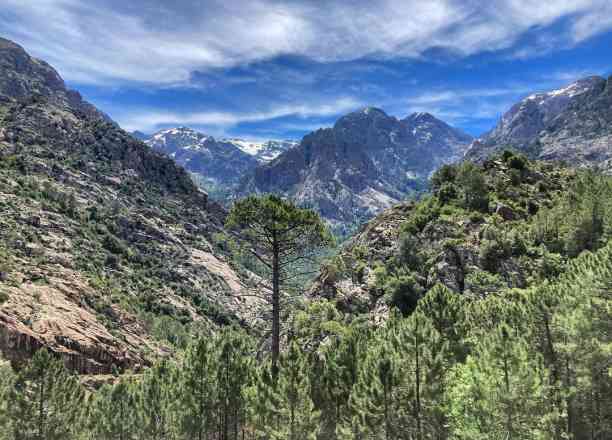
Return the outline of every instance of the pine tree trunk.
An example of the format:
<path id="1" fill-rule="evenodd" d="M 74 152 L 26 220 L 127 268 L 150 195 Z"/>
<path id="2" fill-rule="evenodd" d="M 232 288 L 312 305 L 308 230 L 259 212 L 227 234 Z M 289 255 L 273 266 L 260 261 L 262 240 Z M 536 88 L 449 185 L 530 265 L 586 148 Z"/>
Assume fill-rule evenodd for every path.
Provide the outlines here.
<path id="1" fill-rule="evenodd" d="M 280 255 L 279 245 L 275 234 L 274 233 L 273 242 L 272 281 L 273 290 L 272 295 L 272 373 L 274 381 L 276 381 L 278 374 L 278 362 L 280 350 L 280 270 L 279 253 Z"/>
<path id="2" fill-rule="evenodd" d="M 418 319 L 417 322 L 417 326 L 414 337 L 415 345 L 415 370 L 416 378 L 415 384 L 416 390 L 415 394 L 416 400 L 416 411 L 417 433 L 417 439 L 422 440 L 421 412 L 420 389 L 420 351 L 419 336 Z"/>
<path id="3" fill-rule="evenodd" d="M 45 426 L 44 408 L 45 392 L 45 380 L 44 375 L 46 375 L 46 372 L 43 372 L 43 377 L 41 381 L 40 387 L 39 402 L 39 415 L 38 438 L 42 440 L 45 438 L 44 432 Z"/>
<path id="4" fill-rule="evenodd" d="M 507 416 L 506 425 L 508 440 L 512 440 L 514 438 L 513 431 L 513 427 L 512 418 L 513 420 L 512 398 L 510 393 L 510 389 L 509 370 L 507 359 L 507 353 L 504 352 L 503 358 L 505 387 L 506 394 L 509 400 L 508 405 L 506 409 Z"/>

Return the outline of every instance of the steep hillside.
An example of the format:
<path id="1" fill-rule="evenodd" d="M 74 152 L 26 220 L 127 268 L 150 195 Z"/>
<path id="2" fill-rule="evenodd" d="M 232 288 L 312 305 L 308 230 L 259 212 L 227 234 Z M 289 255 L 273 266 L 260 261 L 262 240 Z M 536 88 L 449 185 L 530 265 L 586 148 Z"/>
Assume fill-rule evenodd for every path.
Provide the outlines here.
<path id="1" fill-rule="evenodd" d="M 205 331 L 217 323 L 243 322 L 254 308 L 238 295 L 248 286 L 250 274 L 233 269 L 215 244 L 215 235 L 222 232 L 223 210 L 207 201 L 207 195 L 195 186 L 186 171 L 119 128 L 74 92 L 67 90 L 58 74 L 48 64 L 30 57 L 21 47 L 3 39 L 0 43 L 0 351 L 13 360 L 23 359 L 42 345 L 61 355 L 70 367 L 84 373 L 107 373 L 115 365 L 121 370 L 147 364 L 153 356 L 163 354 L 171 343 L 180 344 L 190 327 Z"/>
<path id="2" fill-rule="evenodd" d="M 612 187 L 609 179 L 588 174 L 578 174 L 574 170 L 543 162 L 529 162 L 519 156 L 506 153 L 478 166 L 468 163 L 443 167 L 433 177 L 434 194 L 418 202 L 405 202 L 385 211 L 363 227 L 361 231 L 347 243 L 340 255 L 325 266 L 310 294 L 314 297 L 325 297 L 334 300 L 342 310 L 357 312 L 373 311 L 378 315 L 385 315 L 392 304 L 405 311 L 412 310 L 419 298 L 437 283 L 441 283 L 453 291 L 472 297 L 481 297 L 505 288 L 525 288 L 537 281 L 560 273 L 566 261 L 586 249 L 595 249 L 605 242 L 610 211 L 609 195 Z"/>
<path id="3" fill-rule="evenodd" d="M 591 165 L 600 165 L 609 169 L 612 153 L 612 80 L 595 76 L 582 79 L 563 88 L 544 93 L 532 94 L 513 106 L 501 119 L 497 126 L 490 132 L 472 144 L 466 154 L 467 159 L 481 160 L 496 152 L 506 148 L 512 148 L 523 152 L 534 158 L 549 160 L 565 160 L 574 164 Z"/>
<path id="4" fill-rule="evenodd" d="M 460 157 L 470 141 L 470 137 L 427 114 L 414 114 L 403 120 L 399 120 L 386 114 L 381 110 L 371 107 L 347 115 L 339 119 L 332 128 L 321 129 L 304 137 L 300 145 L 284 153 L 270 163 L 259 166 L 252 177 L 242 183 L 241 192 L 273 192 L 285 194 L 300 204 L 314 208 L 337 228 L 341 230 L 359 223 L 398 202 L 422 186 L 430 174 L 440 165 Z"/>

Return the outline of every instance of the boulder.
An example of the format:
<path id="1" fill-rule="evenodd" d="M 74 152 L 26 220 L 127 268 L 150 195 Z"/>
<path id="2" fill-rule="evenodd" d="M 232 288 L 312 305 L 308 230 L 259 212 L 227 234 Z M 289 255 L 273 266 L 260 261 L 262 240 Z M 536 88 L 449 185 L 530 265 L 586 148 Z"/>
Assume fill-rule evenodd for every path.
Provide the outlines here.
<path id="1" fill-rule="evenodd" d="M 502 218 L 507 221 L 511 221 L 516 219 L 516 215 L 513 209 L 506 205 L 502 204 L 498 204 L 496 208 L 495 213 L 499 215 Z"/>

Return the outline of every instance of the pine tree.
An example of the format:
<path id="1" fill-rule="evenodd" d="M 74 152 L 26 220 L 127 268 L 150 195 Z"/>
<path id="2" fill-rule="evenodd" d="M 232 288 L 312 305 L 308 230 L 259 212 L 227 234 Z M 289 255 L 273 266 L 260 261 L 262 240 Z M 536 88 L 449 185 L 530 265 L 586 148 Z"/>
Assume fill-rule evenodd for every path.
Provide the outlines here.
<path id="1" fill-rule="evenodd" d="M 290 202 L 272 194 L 260 197 L 251 196 L 235 203 L 229 215 L 226 223 L 229 228 L 239 228 L 242 233 L 241 238 L 249 243 L 249 250 L 271 273 L 272 294 L 271 298 L 272 312 L 272 365 L 273 377 L 278 373 L 277 365 L 280 349 L 281 286 L 294 276 L 291 269 L 308 259 L 312 254 L 332 244 L 333 240 L 320 217 L 311 210 L 298 208 Z"/>
<path id="2" fill-rule="evenodd" d="M 325 337 L 325 342 L 313 356 L 311 363 L 311 382 L 313 390 L 313 398 L 321 413 L 321 435 L 331 439 L 336 438 L 345 425 L 350 426 L 352 415 L 349 405 L 349 400 L 353 387 L 358 379 L 360 362 L 362 361 L 367 332 L 367 328 L 358 320 L 347 326 L 335 325 L 326 327 L 336 330 Z"/>
<path id="3" fill-rule="evenodd" d="M 202 440 L 207 439 L 215 430 L 215 414 L 216 410 L 215 403 L 215 395 L 217 391 L 216 372 L 218 367 L 215 348 L 209 338 L 202 337 L 193 343 L 187 350 L 180 372 L 178 383 L 177 400 L 173 409 L 179 424 L 180 438 Z"/>
<path id="4" fill-rule="evenodd" d="M 319 412 L 315 410 L 310 394 L 310 384 L 305 356 L 295 341 L 290 344 L 286 353 L 281 356 L 280 363 L 280 374 L 275 388 L 276 400 L 275 422 L 269 432 L 272 439 L 281 440 L 316 440 L 319 422 Z"/>
<path id="5" fill-rule="evenodd" d="M 89 424 L 91 433 L 94 438 L 104 440 L 129 440 L 134 438 L 137 430 L 136 398 L 134 388 L 135 386 L 131 377 L 123 377 L 114 385 L 106 384 L 94 394 L 90 412 L 90 419 Z"/>
<path id="6" fill-rule="evenodd" d="M 454 361 L 459 362 L 463 361 L 467 354 L 468 349 L 462 338 L 466 329 L 461 327 L 465 321 L 465 301 L 463 296 L 457 294 L 441 284 L 436 284 L 419 302 L 416 310 L 428 318 L 442 340 L 446 342 L 448 346 L 448 354 L 452 355 Z"/>
<path id="7" fill-rule="evenodd" d="M 407 319 L 400 322 L 398 327 L 397 338 L 398 349 L 402 358 L 401 367 L 403 375 L 402 394 L 403 409 L 401 418 L 402 428 L 402 438 L 421 440 L 428 438 L 443 438 L 445 434 L 445 428 L 446 422 L 443 409 L 445 402 L 444 386 L 446 382 L 445 374 L 448 356 L 448 342 L 441 340 L 440 335 L 428 318 L 421 311 L 416 311 Z"/>
<path id="8" fill-rule="evenodd" d="M 246 390 L 245 394 L 248 404 L 249 425 L 253 433 L 253 439 L 266 439 L 270 431 L 276 428 L 278 423 L 277 410 L 279 406 L 279 396 L 275 391 L 276 383 L 271 374 L 271 364 L 267 361 L 255 371 L 254 375 L 253 382 Z"/>
<path id="9" fill-rule="evenodd" d="M 525 340 L 505 324 L 501 324 L 496 330 L 482 338 L 464 364 L 456 365 L 451 376 L 450 401 L 451 438 L 462 439 L 483 439 L 516 440 L 530 438 L 546 438 L 547 428 L 547 410 L 546 371 L 542 366 L 541 359 L 531 353 Z"/>
<path id="10" fill-rule="evenodd" d="M 139 436 L 152 440 L 165 440 L 170 436 L 173 426 L 170 408 L 171 401 L 175 398 L 175 374 L 173 365 L 167 360 L 162 360 L 145 372 L 139 385 L 136 389 L 137 393 L 136 398 L 136 405 L 138 413 Z"/>
<path id="11" fill-rule="evenodd" d="M 552 310 L 551 327 L 553 346 L 557 357 L 555 364 L 559 378 L 561 393 L 565 400 L 564 415 L 564 430 L 576 438 L 605 438 L 612 435 L 612 380 L 610 374 L 612 370 L 612 300 L 610 293 L 612 289 L 612 247 L 609 245 L 593 254 L 585 252 L 569 266 L 565 275 L 548 291 L 550 296 L 556 293 L 557 297 Z"/>
<path id="12" fill-rule="evenodd" d="M 79 426 L 84 395 L 77 378 L 69 373 L 65 368 L 61 360 L 55 359 L 46 349 L 40 349 L 33 357 L 30 362 L 18 374 L 9 395 L 10 406 L 9 413 L 13 430 L 13 436 L 15 440 L 62 440 L 74 438 Z"/>
<path id="13" fill-rule="evenodd" d="M 253 367 L 253 351 L 249 340 L 243 332 L 232 328 L 224 328 L 214 341 L 217 346 L 217 357 L 215 377 L 217 385 L 216 403 L 217 411 L 218 440 L 238 440 L 245 429 L 247 414 L 246 388 L 251 384 Z"/>
<path id="14" fill-rule="evenodd" d="M 359 439 L 380 439 L 389 440 L 398 438 L 399 432 L 399 427 L 397 422 L 399 418 L 398 409 L 402 380 L 401 359 L 395 347 L 388 338 L 392 334 L 387 330 L 371 341 L 359 372 L 359 377 L 351 394 L 350 401 L 354 414 L 351 424 L 342 428 L 341 438 L 346 439 L 352 438 Z"/>

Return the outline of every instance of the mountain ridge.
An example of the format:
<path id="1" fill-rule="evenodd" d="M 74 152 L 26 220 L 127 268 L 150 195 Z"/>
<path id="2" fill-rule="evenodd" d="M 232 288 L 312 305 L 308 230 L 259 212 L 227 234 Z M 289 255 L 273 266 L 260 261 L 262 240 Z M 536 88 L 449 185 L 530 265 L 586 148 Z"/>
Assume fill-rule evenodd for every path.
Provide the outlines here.
<path id="1" fill-rule="evenodd" d="M 533 93 L 512 106 L 501 118 L 497 125 L 491 130 L 472 143 L 466 153 L 466 159 L 481 161 L 492 154 L 506 148 L 512 148 L 522 152 L 533 158 L 549 160 L 566 160 L 581 165 L 600 165 L 609 168 L 612 157 L 612 110 L 612 77 L 590 76 L 576 81 L 561 88 L 546 92 Z"/>
<path id="2" fill-rule="evenodd" d="M 181 126 L 162 130 L 144 138 L 143 141 L 153 149 L 170 157 L 187 170 L 195 175 L 201 185 L 212 194 L 213 198 L 226 202 L 233 190 L 238 184 L 241 178 L 260 164 L 269 162 L 287 149 L 294 146 L 293 141 L 283 141 L 251 142 L 236 138 L 223 138 L 217 139 L 188 127 Z"/>
<path id="3" fill-rule="evenodd" d="M 367 107 L 339 118 L 332 127 L 319 129 L 306 135 L 299 145 L 285 152 L 269 163 L 258 166 L 252 175 L 244 179 L 238 193 L 278 192 L 292 198 L 299 204 L 315 208 L 337 228 L 344 229 L 349 228 L 398 202 L 422 187 L 430 174 L 438 165 L 459 159 L 472 137 L 425 113 L 411 115 L 402 120 L 388 115 L 382 110 L 374 107 Z"/>

